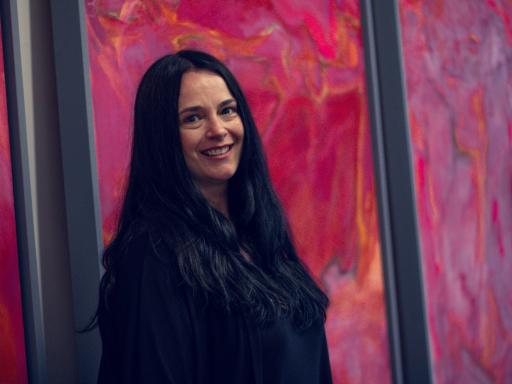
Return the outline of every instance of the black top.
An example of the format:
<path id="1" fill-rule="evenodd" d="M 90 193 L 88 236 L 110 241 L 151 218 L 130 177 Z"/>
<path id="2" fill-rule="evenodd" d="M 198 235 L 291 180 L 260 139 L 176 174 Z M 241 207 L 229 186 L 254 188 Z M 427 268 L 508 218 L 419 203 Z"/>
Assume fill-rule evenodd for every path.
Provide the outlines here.
<path id="1" fill-rule="evenodd" d="M 249 315 L 228 313 L 211 305 L 205 305 L 183 281 L 178 271 L 176 261 L 169 251 L 153 249 L 147 239 L 141 238 L 135 242 L 123 260 L 123 265 L 119 270 L 109 304 L 109 311 L 100 317 L 99 325 L 103 344 L 103 350 L 98 383 L 152 383 L 197 384 L 217 383 L 228 384 L 328 384 L 332 382 L 323 322 L 319 321 L 305 331 L 299 331 L 287 320 L 279 320 L 264 329 L 252 324 Z"/>

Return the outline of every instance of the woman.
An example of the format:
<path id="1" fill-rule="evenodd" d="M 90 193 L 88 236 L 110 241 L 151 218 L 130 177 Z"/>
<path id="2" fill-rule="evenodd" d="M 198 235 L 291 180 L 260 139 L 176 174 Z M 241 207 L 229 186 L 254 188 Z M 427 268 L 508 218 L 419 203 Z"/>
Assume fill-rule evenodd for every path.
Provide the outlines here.
<path id="1" fill-rule="evenodd" d="M 145 74 L 138 88 L 135 105 L 133 145 L 129 179 L 116 237 L 104 252 L 105 274 L 101 282 L 98 318 L 103 344 L 103 352 L 99 377 L 99 383 L 266 383 L 322 384 L 332 382 L 323 324 L 328 300 L 298 259 L 283 212 L 271 184 L 259 137 L 245 98 L 235 78 L 223 64 L 208 54 L 196 51 L 181 51 L 157 60 Z"/>

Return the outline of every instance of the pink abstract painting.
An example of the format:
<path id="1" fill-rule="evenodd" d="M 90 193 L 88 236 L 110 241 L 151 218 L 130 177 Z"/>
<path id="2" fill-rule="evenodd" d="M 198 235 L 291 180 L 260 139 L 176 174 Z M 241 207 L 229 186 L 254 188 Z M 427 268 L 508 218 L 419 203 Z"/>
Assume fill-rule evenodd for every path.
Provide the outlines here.
<path id="1" fill-rule="evenodd" d="M 21 296 L 18 263 L 18 259 L 12 176 L 6 96 L 4 64 L 3 57 L 2 40 L 0 35 L 0 383 L 27 383 L 27 376 Z"/>
<path id="2" fill-rule="evenodd" d="M 206 50 L 226 62 L 240 81 L 247 96 L 263 139 L 274 183 L 288 214 L 299 252 L 315 275 L 322 281 L 331 299 L 327 329 L 334 383 L 386 383 L 391 382 L 386 329 L 384 293 L 377 220 L 377 211 L 366 95 L 359 1 L 260 0 L 186 1 L 94 0 L 85 4 L 98 167 L 104 242 L 111 240 L 123 192 L 128 160 L 133 98 L 139 79 L 150 63 L 164 54 L 184 48 L 194 48 Z"/>
<path id="3" fill-rule="evenodd" d="M 400 0 L 400 12 L 414 162 L 428 319 L 428 324 L 435 383 L 512 383 L 512 0 L 454 1 Z"/>

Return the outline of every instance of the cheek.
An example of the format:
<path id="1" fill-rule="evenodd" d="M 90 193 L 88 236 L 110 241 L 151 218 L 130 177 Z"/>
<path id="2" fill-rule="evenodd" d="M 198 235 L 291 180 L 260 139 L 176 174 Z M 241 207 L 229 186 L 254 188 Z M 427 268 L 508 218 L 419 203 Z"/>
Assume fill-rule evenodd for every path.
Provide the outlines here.
<path id="1" fill-rule="evenodd" d="M 242 123 L 240 121 L 239 124 L 233 129 L 233 133 L 237 138 L 240 143 L 244 142 L 243 141 L 244 135 L 244 128 Z"/>
<path id="2" fill-rule="evenodd" d="M 190 156 L 193 151 L 195 147 L 196 141 L 194 135 L 189 132 L 185 132 L 180 134 L 181 145 L 184 156 L 186 157 Z"/>
<path id="3" fill-rule="evenodd" d="M 241 145 L 240 146 L 240 153 L 243 149 L 244 135 L 244 130 L 243 126 L 242 126 L 239 131 L 239 133 L 238 138 Z"/>

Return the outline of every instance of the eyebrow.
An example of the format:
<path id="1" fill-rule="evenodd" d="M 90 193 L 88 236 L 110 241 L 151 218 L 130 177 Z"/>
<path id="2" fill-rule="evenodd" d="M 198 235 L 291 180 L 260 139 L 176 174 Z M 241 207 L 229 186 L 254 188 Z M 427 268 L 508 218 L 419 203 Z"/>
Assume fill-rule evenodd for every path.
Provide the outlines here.
<path id="1" fill-rule="evenodd" d="M 201 110 L 203 108 L 200 106 L 190 106 L 192 107 L 187 107 L 183 109 L 179 112 L 179 115 L 182 115 L 183 113 L 192 112 L 196 112 Z M 236 100 L 232 98 L 231 99 L 227 99 L 221 102 L 218 106 L 218 108 L 222 108 L 233 103 L 236 103 Z"/>

